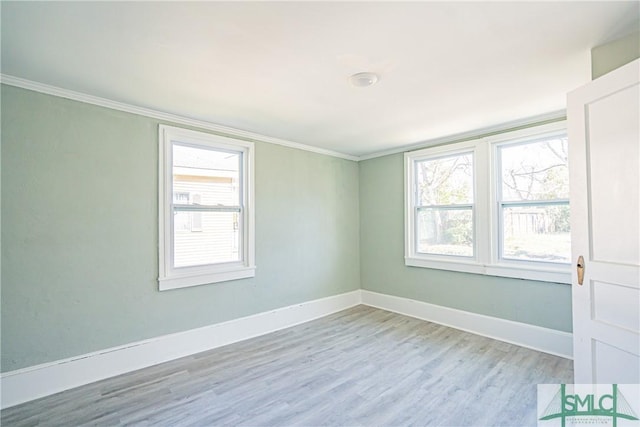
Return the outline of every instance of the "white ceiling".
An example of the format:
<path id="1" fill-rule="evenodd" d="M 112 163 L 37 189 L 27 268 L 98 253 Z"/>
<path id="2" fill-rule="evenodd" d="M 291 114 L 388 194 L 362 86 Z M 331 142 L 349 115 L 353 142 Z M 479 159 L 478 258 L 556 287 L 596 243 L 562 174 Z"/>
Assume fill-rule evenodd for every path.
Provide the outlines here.
<path id="1" fill-rule="evenodd" d="M 590 49 L 638 29 L 640 2 L 191 2 L 2 2 L 2 73 L 75 91 L 356 156 L 390 149 L 564 109 L 567 92 L 590 81 Z M 380 83 L 367 89 L 349 86 L 349 75 L 366 70 L 380 73 Z"/>

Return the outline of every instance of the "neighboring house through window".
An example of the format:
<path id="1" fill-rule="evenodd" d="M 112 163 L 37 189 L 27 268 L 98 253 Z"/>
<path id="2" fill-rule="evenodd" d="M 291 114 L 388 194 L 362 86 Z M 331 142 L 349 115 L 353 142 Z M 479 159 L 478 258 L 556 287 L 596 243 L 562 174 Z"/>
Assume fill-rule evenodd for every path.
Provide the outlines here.
<path id="1" fill-rule="evenodd" d="M 484 138 L 423 149 L 405 153 L 406 212 L 405 217 L 405 263 L 410 266 L 433 268 L 501 276 L 570 283 L 570 250 L 568 150 L 565 121 Z"/>
<path id="2" fill-rule="evenodd" d="M 159 130 L 160 150 L 160 264 L 159 281 L 161 290 L 232 280 L 254 276 L 253 183 L 253 143 L 162 125 Z"/>

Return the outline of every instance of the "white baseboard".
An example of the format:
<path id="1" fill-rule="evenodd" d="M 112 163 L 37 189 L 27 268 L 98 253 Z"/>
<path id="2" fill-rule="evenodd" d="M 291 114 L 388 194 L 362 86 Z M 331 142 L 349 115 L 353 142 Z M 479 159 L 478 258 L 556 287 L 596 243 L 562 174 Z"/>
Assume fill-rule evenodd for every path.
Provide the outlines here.
<path id="1" fill-rule="evenodd" d="M 286 328 L 334 313 L 360 304 L 360 290 L 346 293 L 277 309 L 200 328 L 154 338 L 96 352 L 4 373 L 0 377 L 0 407 L 5 408 L 100 380 L 240 341 Z"/>
<path id="2" fill-rule="evenodd" d="M 0 407 L 5 408 L 104 379 L 272 332 L 312 320 L 361 304 L 386 310 L 451 327 L 506 342 L 567 358 L 572 358 L 572 334 L 555 330 L 478 314 L 399 297 L 362 290 L 351 292 L 315 300 L 204 327 L 154 338 L 100 351 L 0 374 Z"/>
<path id="3" fill-rule="evenodd" d="M 571 333 L 493 317 L 455 309 L 400 297 L 363 290 L 361 290 L 362 304 L 440 324 L 476 334 L 569 359 L 573 358 L 573 342 Z"/>

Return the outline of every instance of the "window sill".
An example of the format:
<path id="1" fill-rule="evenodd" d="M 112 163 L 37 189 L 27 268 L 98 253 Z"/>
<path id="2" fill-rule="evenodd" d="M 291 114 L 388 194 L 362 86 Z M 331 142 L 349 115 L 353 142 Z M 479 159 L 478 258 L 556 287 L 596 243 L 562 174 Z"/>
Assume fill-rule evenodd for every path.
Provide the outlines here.
<path id="1" fill-rule="evenodd" d="M 247 278 L 255 277 L 255 266 L 249 267 L 242 266 L 222 271 L 213 271 L 204 273 L 176 275 L 165 277 L 161 277 L 158 279 L 160 291 L 203 285 L 227 281 L 237 280 Z"/>
<path id="2" fill-rule="evenodd" d="M 479 263 L 473 260 L 461 260 L 439 259 L 412 257 L 405 257 L 405 265 L 415 267 L 427 268 L 460 272 L 503 277 L 568 284 L 571 284 L 571 276 L 570 267 L 566 265 L 555 267 L 551 266 L 547 267 L 532 266 L 514 263 L 515 264 L 485 264 Z"/>

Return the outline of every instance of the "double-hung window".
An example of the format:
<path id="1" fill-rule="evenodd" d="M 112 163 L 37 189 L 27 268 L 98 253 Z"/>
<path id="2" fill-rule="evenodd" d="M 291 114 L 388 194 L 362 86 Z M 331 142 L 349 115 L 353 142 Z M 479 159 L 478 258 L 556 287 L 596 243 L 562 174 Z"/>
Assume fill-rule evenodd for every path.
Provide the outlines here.
<path id="1" fill-rule="evenodd" d="M 405 153 L 405 265 L 500 276 L 569 283 L 570 242 L 569 203 L 568 146 L 564 121 L 479 139 L 433 147 Z"/>
<path id="2" fill-rule="evenodd" d="M 415 169 L 416 201 L 415 211 L 416 232 L 415 251 L 421 254 L 467 257 L 474 257 L 474 247 L 473 230 L 474 204 L 473 152 L 461 151 L 433 157 L 429 156 L 423 159 L 417 158 L 414 164 Z"/>
<path id="3" fill-rule="evenodd" d="M 498 167 L 497 174 L 497 199 L 499 231 L 499 257 L 503 260 L 561 264 L 570 262 L 568 141 L 566 135 L 560 134 L 520 141 L 500 143 L 494 148 Z"/>
<path id="4" fill-rule="evenodd" d="M 205 133 L 161 125 L 159 129 L 160 159 L 159 190 L 159 226 L 160 234 L 159 257 L 159 280 L 160 290 L 171 289 L 250 277 L 255 275 L 254 253 L 253 176 L 253 143 Z"/>

